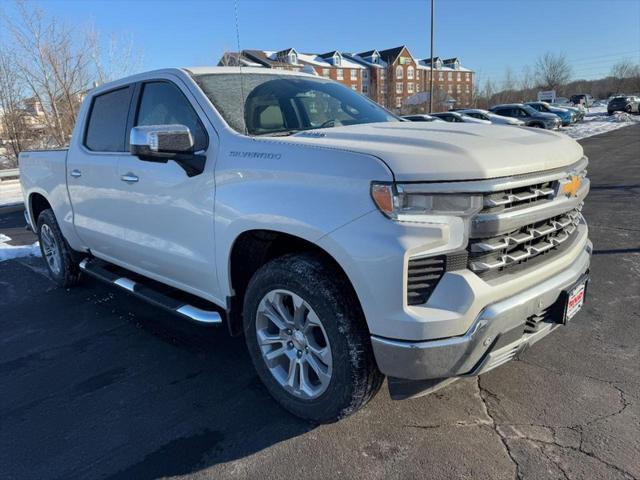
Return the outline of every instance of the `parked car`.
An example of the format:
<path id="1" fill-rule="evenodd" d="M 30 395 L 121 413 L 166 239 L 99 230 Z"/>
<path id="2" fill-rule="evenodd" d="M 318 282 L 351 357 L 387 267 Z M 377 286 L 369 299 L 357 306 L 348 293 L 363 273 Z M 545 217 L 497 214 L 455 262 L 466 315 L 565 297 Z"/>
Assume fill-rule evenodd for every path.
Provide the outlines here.
<path id="1" fill-rule="evenodd" d="M 593 104 L 593 98 L 591 95 L 587 94 L 575 94 L 570 97 L 570 102 L 574 104 L 575 105 L 583 105 L 588 108 L 592 106 Z"/>
<path id="2" fill-rule="evenodd" d="M 526 126 L 548 129 L 559 129 L 561 125 L 561 121 L 559 117 L 554 114 L 538 112 L 538 111 L 527 105 L 521 104 L 505 104 L 501 105 L 497 105 L 491 108 L 490 111 L 498 115 L 519 119 L 524 122 Z"/>
<path id="3" fill-rule="evenodd" d="M 402 117 L 403 119 L 414 122 L 440 122 L 444 121 L 440 119 L 431 115 L 423 114 L 415 114 L 411 115 L 407 115 Z"/>
<path id="4" fill-rule="evenodd" d="M 556 107 L 554 107 L 545 102 L 526 102 L 525 105 L 527 105 L 542 113 L 550 113 L 556 115 L 560 118 L 562 122 L 562 126 L 568 126 L 572 123 L 576 123 L 575 122 L 577 118 L 575 114 L 568 109 Z"/>
<path id="5" fill-rule="evenodd" d="M 575 122 L 580 122 L 584 120 L 585 114 L 585 109 L 581 105 L 571 106 L 568 104 L 562 104 L 554 103 L 550 106 L 566 109 L 575 114 Z"/>
<path id="6" fill-rule="evenodd" d="M 478 119 L 473 117 L 462 114 L 458 112 L 450 111 L 446 112 L 442 112 L 434 113 L 431 115 L 447 122 L 456 123 L 470 123 L 487 124 L 491 124 L 490 121 Z"/>
<path id="7" fill-rule="evenodd" d="M 614 112 L 619 111 L 629 113 L 640 113 L 640 98 L 633 96 L 619 96 L 615 97 L 608 103 L 607 108 L 608 115 L 612 115 Z"/>
<path id="8" fill-rule="evenodd" d="M 521 126 L 526 125 L 522 121 L 514 118 L 504 117 L 482 109 L 460 109 L 455 112 L 481 120 L 485 120 L 490 122 L 494 124 L 499 124 Z"/>
<path id="9" fill-rule="evenodd" d="M 584 301 L 592 247 L 581 208 L 588 191 L 587 160 L 580 145 L 569 137 L 525 129 L 405 122 L 341 83 L 303 73 L 256 68 L 204 67 L 158 70 L 125 78 L 91 90 L 81 106 L 69 150 L 21 152 L 19 165 L 28 225 L 37 233 L 44 262 L 52 279 L 63 288 L 77 284 L 85 273 L 189 320 L 211 325 L 225 325 L 231 335 L 243 335 L 256 372 L 272 396 L 291 413 L 316 422 L 331 422 L 356 412 L 376 394 L 387 375 L 392 398 L 400 399 L 493 369 L 573 318 Z"/>

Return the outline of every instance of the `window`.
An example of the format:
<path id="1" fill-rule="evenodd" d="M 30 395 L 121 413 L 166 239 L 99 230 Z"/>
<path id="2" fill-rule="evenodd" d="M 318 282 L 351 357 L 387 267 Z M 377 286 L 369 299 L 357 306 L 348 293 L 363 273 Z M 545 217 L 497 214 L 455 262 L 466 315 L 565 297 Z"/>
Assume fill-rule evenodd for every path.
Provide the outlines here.
<path id="1" fill-rule="evenodd" d="M 404 73 L 403 67 L 401 66 L 397 66 L 396 69 L 396 78 L 399 79 L 403 79 Z"/>
<path id="2" fill-rule="evenodd" d="M 470 81 L 470 73 L 465 73 L 465 77 L 466 81 Z"/>
<path id="3" fill-rule="evenodd" d="M 402 98 L 400 97 L 396 97 L 396 108 L 401 108 L 402 104 Z"/>
<path id="4" fill-rule="evenodd" d="M 362 91 L 363 93 L 368 94 L 368 86 L 367 84 L 363 84 Z"/>
<path id="5" fill-rule="evenodd" d="M 356 81 L 358 78 L 358 73 L 357 69 L 351 69 L 350 74 L 350 78 L 352 81 Z"/>
<path id="6" fill-rule="evenodd" d="M 444 81 L 444 73 L 442 72 L 438 72 L 438 80 L 440 81 Z"/>
<path id="7" fill-rule="evenodd" d="M 452 92 L 452 85 L 448 85 L 448 93 L 451 94 Z"/>
<path id="8" fill-rule="evenodd" d="M 294 53 L 290 53 L 288 56 L 288 60 L 290 64 L 297 64 L 297 55 Z"/>
<path id="9" fill-rule="evenodd" d="M 363 69 L 362 76 L 363 80 L 367 80 L 369 77 L 368 72 L 369 71 L 365 69 L 364 71 Z"/>
<path id="10" fill-rule="evenodd" d="M 343 69 L 337 69 L 337 79 L 339 80 L 343 80 L 344 78 L 343 73 Z"/>
<path id="11" fill-rule="evenodd" d="M 412 80 L 414 79 L 414 67 L 410 65 L 407 69 L 407 79 Z"/>
<path id="12" fill-rule="evenodd" d="M 462 77 L 461 73 L 459 71 L 457 74 L 457 81 L 461 81 L 462 80 L 461 76 Z"/>
<path id="13" fill-rule="evenodd" d="M 414 93 L 414 84 L 412 83 L 408 83 L 407 86 L 407 92 L 410 93 Z"/>
<path id="14" fill-rule="evenodd" d="M 323 68 L 322 71 L 322 76 L 327 77 L 327 79 L 330 75 L 330 70 L 327 68 Z"/>
<path id="15" fill-rule="evenodd" d="M 416 83 L 416 92 L 420 92 L 421 90 L 421 88 L 420 83 Z"/>
<path id="16" fill-rule="evenodd" d="M 96 96 L 93 100 L 91 110 L 87 124 L 84 145 L 92 151 L 113 152 L 126 152 L 127 122 L 128 114 L 132 92 L 132 88 L 128 86 Z"/>
<path id="17" fill-rule="evenodd" d="M 382 80 L 386 79 L 386 72 L 385 70 L 381 70 L 380 73 L 380 77 Z"/>
<path id="18" fill-rule="evenodd" d="M 453 80 L 453 76 L 452 72 L 448 72 L 448 73 L 447 77 L 448 81 L 452 81 Z"/>
<path id="19" fill-rule="evenodd" d="M 400 81 L 399 83 L 396 83 L 396 93 L 399 94 L 403 93 L 403 85 Z"/>
<path id="20" fill-rule="evenodd" d="M 334 61 L 334 65 L 339 66 L 341 65 L 341 57 L 338 55 L 336 55 L 333 57 Z"/>
<path id="21" fill-rule="evenodd" d="M 160 81 L 145 84 L 143 90 L 135 125 L 157 125 L 180 124 L 188 127 L 194 139 L 194 151 L 199 151 L 207 148 L 208 141 L 206 132 L 197 114 L 185 96 L 176 85 L 168 82 Z"/>

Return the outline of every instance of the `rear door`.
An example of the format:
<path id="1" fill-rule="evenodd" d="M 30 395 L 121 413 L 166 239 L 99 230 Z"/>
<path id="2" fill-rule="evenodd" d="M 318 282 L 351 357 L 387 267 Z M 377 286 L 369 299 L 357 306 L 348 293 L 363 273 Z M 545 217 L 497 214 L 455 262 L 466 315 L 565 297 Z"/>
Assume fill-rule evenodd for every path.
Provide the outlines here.
<path id="1" fill-rule="evenodd" d="M 123 247 L 124 238 L 119 216 L 121 210 L 117 206 L 120 201 L 116 188 L 119 184 L 118 161 L 129 156 L 126 135 L 130 107 L 134 88 L 130 85 L 126 85 L 98 94 L 93 98 L 87 114 L 81 141 L 75 142 L 69 152 L 66 171 L 69 194 L 73 208 L 74 224 L 77 234 L 95 255 L 106 257 L 115 256 Z"/>
<path id="2" fill-rule="evenodd" d="M 216 273 L 214 261 L 214 226 L 213 219 L 215 187 L 213 169 L 218 139 L 193 95 L 178 79 L 173 80 L 165 78 L 142 83 L 137 86 L 132 113 L 132 126 L 181 124 L 190 128 L 194 141 L 194 152 L 202 152 L 208 157 L 204 170 L 191 176 L 175 161 L 170 160 L 163 163 L 145 160 L 132 155 L 121 156 L 118 160 L 118 180 L 115 188 L 119 201 L 119 224 L 123 232 L 125 248 L 119 253 L 119 258 L 133 270 L 158 280 L 208 298 L 217 288 Z"/>

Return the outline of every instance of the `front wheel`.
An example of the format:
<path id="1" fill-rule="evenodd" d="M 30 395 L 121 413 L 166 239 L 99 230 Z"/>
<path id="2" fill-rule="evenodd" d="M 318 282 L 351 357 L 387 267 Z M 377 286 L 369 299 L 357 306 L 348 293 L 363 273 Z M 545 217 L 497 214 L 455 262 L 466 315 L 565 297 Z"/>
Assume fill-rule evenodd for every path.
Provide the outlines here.
<path id="1" fill-rule="evenodd" d="M 73 253 L 63 236 L 52 209 L 46 209 L 39 216 L 37 220 L 37 231 L 41 253 L 51 277 L 60 287 L 71 287 L 79 282 L 81 273 L 79 268 L 73 257 Z"/>
<path id="2" fill-rule="evenodd" d="M 270 262 L 258 270 L 250 282 L 245 296 L 243 320 L 246 343 L 256 371 L 269 392 L 283 407 L 298 417 L 321 423 L 331 422 L 352 414 L 368 402 L 380 388 L 384 377 L 377 368 L 363 314 L 344 276 L 320 257 L 312 254 L 286 255 Z"/>

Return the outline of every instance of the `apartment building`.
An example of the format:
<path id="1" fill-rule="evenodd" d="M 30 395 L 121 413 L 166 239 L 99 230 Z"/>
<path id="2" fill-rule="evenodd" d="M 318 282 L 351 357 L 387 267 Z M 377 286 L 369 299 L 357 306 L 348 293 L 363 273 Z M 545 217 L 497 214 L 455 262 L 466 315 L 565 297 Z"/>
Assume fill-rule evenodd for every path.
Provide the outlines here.
<path id="1" fill-rule="evenodd" d="M 462 66 L 458 58 L 454 57 L 445 59 L 439 57 L 422 59 L 415 58 L 406 46 L 401 46 L 384 50 L 370 50 L 358 53 L 341 52 L 336 50 L 320 54 L 299 52 L 293 48 L 277 51 L 255 50 L 244 50 L 240 52 L 226 52 L 217 65 L 237 65 L 303 71 L 338 81 L 358 92 L 365 94 L 378 103 L 392 110 L 399 112 L 404 111 L 410 102 L 418 111 L 423 98 L 428 100 L 428 95 L 422 93 L 430 91 L 431 65 L 433 61 L 435 110 L 444 110 L 453 105 L 457 107 L 472 106 L 473 96 L 474 72 Z"/>

